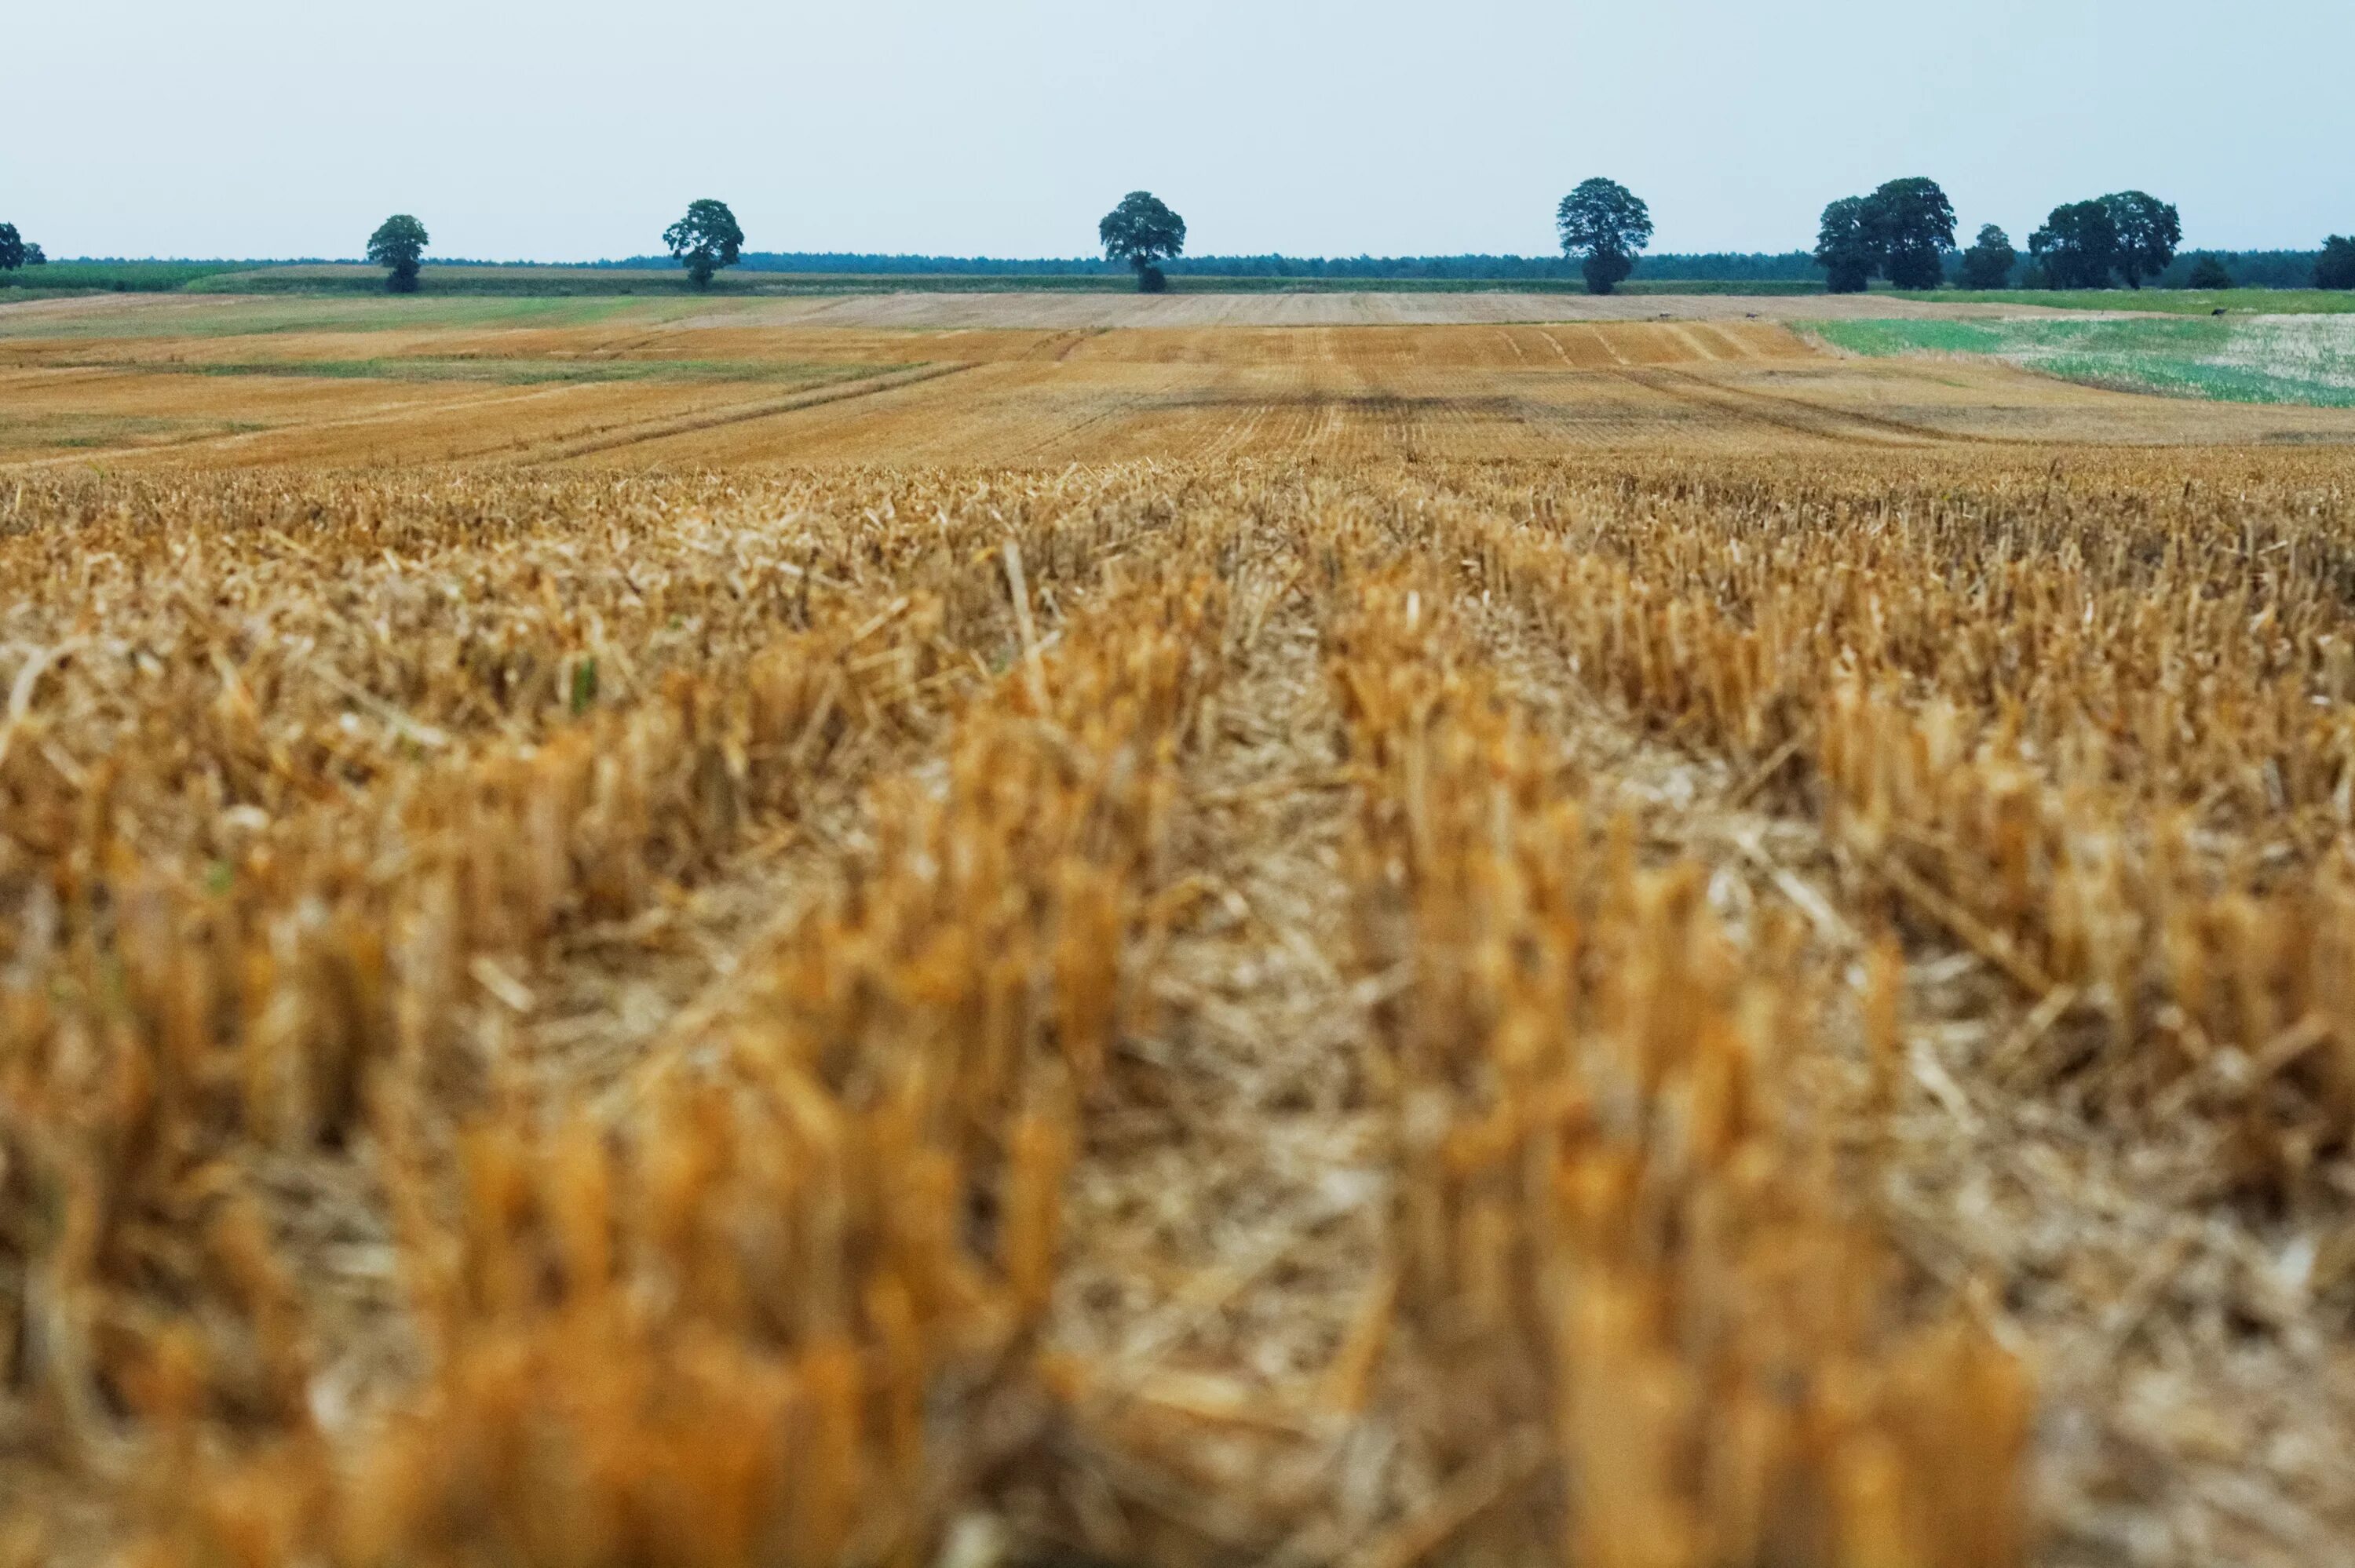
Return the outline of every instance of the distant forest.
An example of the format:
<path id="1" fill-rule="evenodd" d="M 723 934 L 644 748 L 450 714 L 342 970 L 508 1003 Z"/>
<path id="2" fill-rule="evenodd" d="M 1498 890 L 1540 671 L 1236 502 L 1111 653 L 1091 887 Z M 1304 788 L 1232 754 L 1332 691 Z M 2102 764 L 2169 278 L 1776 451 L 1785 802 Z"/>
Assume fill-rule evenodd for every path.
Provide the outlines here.
<path id="1" fill-rule="evenodd" d="M 2319 250 L 2272 250 L 2242 252 L 2202 249 L 2183 251 L 2154 280 L 2154 286 L 2172 289 L 2188 287 L 2190 273 L 2202 258 L 2212 256 L 2223 265 L 2237 287 L 2305 289 L 2314 286 L 2316 263 L 2321 255 Z"/>
<path id="2" fill-rule="evenodd" d="M 1465 255 L 1400 258 L 1293 258 L 1281 255 L 1177 258 L 1163 264 L 1171 277 L 1327 280 L 1337 283 L 1421 280 L 1435 283 L 1580 282 L 1580 263 L 1575 258 Z M 851 253 L 744 252 L 739 270 L 752 273 L 854 276 L 1109 278 L 1126 275 L 1128 268 L 1096 258 L 1018 259 Z M 0 274 L 0 286 L 91 288 L 150 291 L 176 290 L 214 274 L 317 264 L 325 259 L 177 261 L 57 258 L 47 267 Z M 1640 258 L 1631 277 L 1634 282 L 1781 285 L 1775 291 L 1822 285 L 1825 274 L 1807 251 L 1778 253 L 1659 254 Z M 2312 286 L 2318 250 L 2237 251 L 2185 249 L 2152 281 L 2159 288 L 2184 288 L 2202 258 L 2215 256 L 2238 287 L 2303 289 Z M 663 256 L 582 263 L 514 263 L 434 257 L 427 268 L 518 266 L 555 270 L 677 271 L 679 262 Z M 1960 284 L 1959 252 L 1946 257 L 1946 281 Z"/>
<path id="3" fill-rule="evenodd" d="M 1561 255 L 1531 257 L 1475 254 L 1420 257 L 1301 258 L 1273 255 L 1179 257 L 1162 264 L 1170 277 L 1521 281 L 1578 279 L 1580 261 Z M 1096 258 L 1028 259 L 944 256 L 745 251 L 739 267 L 748 272 L 850 275 L 1092 276 L 1126 273 L 1127 266 Z M 1667 253 L 1640 257 L 1631 279 L 1640 281 L 1821 281 L 1824 272 L 1808 251 L 1775 253 Z M 2211 251 L 2183 250 L 2155 281 L 2158 287 L 2182 288 L 2201 259 L 2211 255 L 2222 262 L 2237 286 L 2301 288 L 2311 286 L 2318 250 Z M 643 256 L 586 264 L 598 269 L 675 270 L 679 264 L 669 256 Z M 1948 258 L 1947 281 L 1960 281 L 1959 252 Z"/>
<path id="4" fill-rule="evenodd" d="M 1179 257 L 1161 263 L 1168 276 L 1523 281 L 1580 279 L 1580 260 L 1563 256 L 1528 257 L 1476 254 L 1425 257 L 1302 258 L 1273 255 Z M 743 251 L 739 266 L 743 271 L 816 274 L 1045 276 L 1126 275 L 1129 267 L 1099 258 L 1033 259 L 846 253 L 788 253 Z M 1818 281 L 1822 273 L 1806 251 L 1776 254 L 1721 253 L 1646 256 L 1638 262 L 1635 278 L 1657 281 Z M 671 270 L 680 265 L 669 256 L 642 256 L 589 264 L 597 268 Z"/>

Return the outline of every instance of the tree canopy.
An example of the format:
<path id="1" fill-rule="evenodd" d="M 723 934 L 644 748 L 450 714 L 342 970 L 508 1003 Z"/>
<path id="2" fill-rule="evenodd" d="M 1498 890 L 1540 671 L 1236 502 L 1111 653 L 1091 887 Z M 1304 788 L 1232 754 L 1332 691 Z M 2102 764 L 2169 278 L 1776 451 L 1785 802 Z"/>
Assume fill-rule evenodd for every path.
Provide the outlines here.
<path id="1" fill-rule="evenodd" d="M 2314 286 L 2319 289 L 2331 290 L 2355 289 L 2355 239 L 2345 236 L 2331 236 L 2327 238 L 2314 270 Z"/>
<path id="2" fill-rule="evenodd" d="M 2172 261 L 2182 234 L 2177 207 L 2143 192 L 2131 190 L 2105 196 L 2100 201 L 2109 211 L 2115 235 L 2115 267 L 2132 289 L 2140 289 L 2144 278 L 2156 278 Z"/>
<path id="3" fill-rule="evenodd" d="M 41 245 L 32 242 L 25 242 L 25 254 L 24 266 L 38 266 L 47 264 L 48 259 Z"/>
<path id="4" fill-rule="evenodd" d="M 370 237 L 366 253 L 368 262 L 389 269 L 386 289 L 393 292 L 416 292 L 421 255 L 431 239 L 421 222 L 411 215 L 397 214 L 385 220 Z"/>
<path id="5" fill-rule="evenodd" d="M 0 270 L 14 270 L 25 264 L 27 258 L 26 247 L 16 228 L 13 224 L 0 223 Z"/>
<path id="6" fill-rule="evenodd" d="M 2213 255 L 2203 255 L 2195 263 L 2186 281 L 2187 287 L 2200 291 L 2229 290 L 2235 286 L 2231 273 L 2220 258 Z"/>
<path id="7" fill-rule="evenodd" d="M 2115 217 L 2109 206 L 2098 199 L 2056 207 L 2049 215 L 2046 225 L 2030 235 L 2030 249 L 2042 269 L 2048 287 L 2062 289 L 2099 289 L 2107 287 L 2116 259 L 2118 238 Z"/>
<path id="8" fill-rule="evenodd" d="M 1818 265 L 1826 269 L 1828 291 L 1833 293 L 1863 292 L 1877 265 L 1878 254 L 1870 219 L 1869 198 L 1853 196 L 1837 199 L 1825 207 L 1820 218 L 1818 238 L 1814 255 Z"/>
<path id="9" fill-rule="evenodd" d="M 1598 175 L 1583 181 L 1559 203 L 1556 216 L 1558 234 L 1565 254 L 1582 258 L 1584 277 L 1591 293 L 1607 294 L 1633 270 L 1637 254 L 1649 244 L 1655 231 L 1646 204 L 1618 182 Z"/>
<path id="10" fill-rule="evenodd" d="M 1129 193 L 1099 223 L 1099 238 L 1108 260 L 1128 265 L 1136 271 L 1140 291 L 1156 292 L 1167 287 L 1166 279 L 1157 263 L 1183 254 L 1187 232 L 1186 220 L 1150 192 L 1140 190 Z"/>
<path id="11" fill-rule="evenodd" d="M 1955 217 L 1951 203 L 1935 181 L 1919 175 L 1885 182 L 1869 196 L 1840 198 L 1828 205 L 1822 213 L 1815 258 L 1827 273 L 1829 292 L 1861 292 L 1877 272 L 1902 288 L 1934 289 L 1944 281 L 1945 253 L 1954 248 Z"/>
<path id="12" fill-rule="evenodd" d="M 1998 226 L 1989 224 L 1982 226 L 1972 246 L 1962 253 L 1962 276 L 1965 286 L 1974 290 L 2000 290 L 2008 285 L 2019 256 L 2007 233 Z"/>
<path id="13" fill-rule="evenodd" d="M 726 203 L 712 198 L 693 200 L 684 216 L 664 231 L 663 239 L 671 255 L 684 264 L 693 284 L 698 288 L 707 287 L 718 270 L 737 264 L 745 236 Z"/>
<path id="14" fill-rule="evenodd" d="M 1870 240 L 1875 266 L 1897 288 L 1934 289 L 1944 281 L 1944 253 L 1954 249 L 1955 218 L 1951 203 L 1940 186 L 1928 177 L 1914 176 L 1886 182 L 1866 198 L 1864 223 Z"/>

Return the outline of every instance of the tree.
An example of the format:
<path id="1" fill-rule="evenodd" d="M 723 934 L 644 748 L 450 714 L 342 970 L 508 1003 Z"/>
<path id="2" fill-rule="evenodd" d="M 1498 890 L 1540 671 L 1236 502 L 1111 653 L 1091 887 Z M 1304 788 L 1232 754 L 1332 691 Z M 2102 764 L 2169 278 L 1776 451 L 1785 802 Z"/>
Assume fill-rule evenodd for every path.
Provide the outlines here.
<path id="1" fill-rule="evenodd" d="M 1616 181 L 1598 176 L 1584 180 L 1557 206 L 1557 229 L 1564 254 L 1583 257 L 1582 270 L 1590 294 L 1607 294 L 1633 270 L 1636 255 L 1650 242 L 1655 229 L 1646 203 Z"/>
<path id="2" fill-rule="evenodd" d="M 730 208 L 721 201 L 704 197 L 692 202 L 684 217 L 663 232 L 663 240 L 671 254 L 684 264 L 691 281 L 697 288 L 706 288 L 718 270 L 737 264 L 745 236 Z"/>
<path id="3" fill-rule="evenodd" d="M 2143 192 L 2130 190 L 2102 196 L 2102 205 L 2109 210 L 2116 237 L 2115 265 L 2131 288 L 2138 290 L 2146 277 L 2156 279 L 2173 260 L 2181 236 L 2178 208 Z"/>
<path id="4" fill-rule="evenodd" d="M 2234 285 L 2232 276 L 2222 261 L 2215 255 L 2202 255 L 2194 265 L 2188 278 L 2188 286 L 2192 290 L 2209 291 L 2232 289 Z"/>
<path id="5" fill-rule="evenodd" d="M 366 254 L 369 263 L 390 269 L 385 284 L 389 292 L 405 293 L 417 291 L 421 257 L 431 239 L 425 228 L 415 217 L 397 213 L 378 227 L 369 239 Z"/>
<path id="6" fill-rule="evenodd" d="M 1183 218 L 1150 192 L 1139 190 L 1129 193 L 1099 223 L 1099 238 L 1107 260 L 1130 265 L 1137 273 L 1139 292 L 1161 292 L 1167 288 L 1167 279 L 1157 263 L 1183 254 L 1188 228 Z"/>
<path id="7" fill-rule="evenodd" d="M 1852 293 L 1864 291 L 1879 260 L 1870 220 L 1870 202 L 1866 197 L 1845 197 L 1828 204 L 1822 214 L 1814 259 L 1828 271 L 1827 289 L 1833 293 Z"/>
<path id="8" fill-rule="evenodd" d="M 2314 270 L 2314 287 L 2326 290 L 2341 290 L 2355 289 L 2355 239 L 2343 236 L 2331 236 L 2327 238 Z"/>
<path id="9" fill-rule="evenodd" d="M 41 266 L 47 264 L 48 259 L 42 247 L 38 243 L 25 242 L 25 266 Z"/>
<path id="10" fill-rule="evenodd" d="M 1996 225 L 1987 224 L 1979 230 L 1973 246 L 1963 252 L 1962 270 L 1964 286 L 1975 290 L 2001 290 L 2008 285 L 2019 256 L 2006 232 Z"/>
<path id="11" fill-rule="evenodd" d="M 26 248 L 17 228 L 12 224 L 0 223 L 0 271 L 14 270 L 25 264 L 27 257 Z"/>
<path id="12" fill-rule="evenodd" d="M 2051 287 L 2062 289 L 2100 289 L 2109 287 L 2110 275 L 2116 263 L 2118 238 L 2114 214 L 2103 201 L 2094 200 L 2058 207 L 2049 214 L 2046 226 L 2030 235 L 2030 250 L 2041 265 Z"/>
<path id="13" fill-rule="evenodd" d="M 1948 198 L 1935 181 L 1918 176 L 1889 181 L 1866 198 L 1864 221 L 1878 268 L 1897 288 L 1934 289 L 1944 281 L 1943 253 L 1955 249 L 1955 215 Z"/>

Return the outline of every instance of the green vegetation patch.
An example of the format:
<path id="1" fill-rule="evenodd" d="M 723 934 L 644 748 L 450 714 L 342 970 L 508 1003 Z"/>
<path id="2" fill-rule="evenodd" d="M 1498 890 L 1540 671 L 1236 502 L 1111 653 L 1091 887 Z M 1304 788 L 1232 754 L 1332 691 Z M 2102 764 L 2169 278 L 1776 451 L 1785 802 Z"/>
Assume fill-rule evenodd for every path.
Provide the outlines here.
<path id="1" fill-rule="evenodd" d="M 24 291 L 44 296 L 65 292 L 166 292 L 181 290 L 200 280 L 250 270 L 254 264 L 242 261 L 183 261 L 163 260 L 94 261 L 55 261 L 0 273 L 0 301 L 14 297 L 8 291 Z"/>
<path id="2" fill-rule="evenodd" d="M 94 338 L 208 337 L 328 332 L 574 327 L 597 325 L 618 317 L 656 324 L 707 312 L 713 302 L 677 296 L 662 301 L 510 297 L 445 298 L 394 297 L 378 292 L 371 297 L 144 301 L 64 313 L 29 312 L 0 314 L 0 338 Z"/>
<path id="3" fill-rule="evenodd" d="M 2162 394 L 2238 402 L 2355 408 L 2355 316 L 2341 314 L 2250 317 L 2150 316 L 2085 319 L 2046 317 L 1966 321 L 1907 319 L 1817 323 L 1810 330 L 1838 348 L 1870 356 L 1923 353 L 1987 355 L 2071 380 Z"/>
<path id="4" fill-rule="evenodd" d="M 213 418 L 109 415 L 70 412 L 10 414 L 0 408 L 0 452 L 16 458 L 48 452 L 165 445 L 213 437 L 250 432 L 267 427 L 250 422 Z"/>

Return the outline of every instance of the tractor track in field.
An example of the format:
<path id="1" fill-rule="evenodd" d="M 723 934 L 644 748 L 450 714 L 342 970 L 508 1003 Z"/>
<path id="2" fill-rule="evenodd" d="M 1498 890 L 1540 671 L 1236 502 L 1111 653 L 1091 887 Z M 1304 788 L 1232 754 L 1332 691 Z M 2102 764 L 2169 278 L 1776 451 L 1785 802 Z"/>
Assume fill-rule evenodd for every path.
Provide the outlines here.
<path id="1" fill-rule="evenodd" d="M 1985 438 L 1957 435 L 1851 409 L 1835 409 L 1805 399 L 1725 386 L 1676 368 L 1630 366 L 1615 374 L 1663 396 L 1691 406 L 1795 433 L 1848 444 L 1952 444 L 1981 442 Z"/>
<path id="2" fill-rule="evenodd" d="M 518 466 L 527 467 L 612 452 L 670 437 L 698 433 L 873 396 L 947 377 L 975 367 L 970 364 L 925 366 L 715 411 L 658 419 L 581 440 L 566 441 L 516 460 Z"/>

